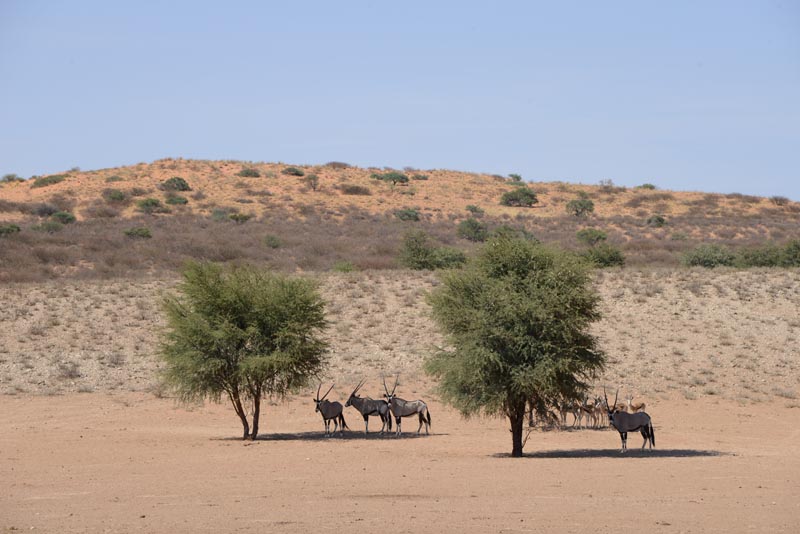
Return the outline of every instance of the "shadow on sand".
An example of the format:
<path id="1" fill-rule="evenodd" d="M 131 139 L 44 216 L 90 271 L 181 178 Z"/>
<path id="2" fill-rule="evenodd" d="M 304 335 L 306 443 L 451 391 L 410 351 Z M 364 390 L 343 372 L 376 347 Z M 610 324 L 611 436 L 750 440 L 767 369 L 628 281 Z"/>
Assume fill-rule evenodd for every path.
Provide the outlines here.
<path id="1" fill-rule="evenodd" d="M 622 454 L 619 449 L 584 449 L 554 450 L 525 453 L 522 458 L 543 459 L 552 459 L 611 458 L 615 459 L 638 458 L 683 458 L 728 456 L 731 454 L 719 451 L 688 449 L 654 449 L 642 450 L 638 448 L 631 448 Z M 492 457 L 503 458 L 511 458 L 510 454 L 496 454 Z"/>
<path id="2" fill-rule="evenodd" d="M 382 434 L 375 432 L 371 432 L 366 436 L 364 432 L 348 431 L 342 434 L 338 432 L 333 437 L 326 437 L 322 431 L 316 431 L 314 432 L 284 433 L 269 433 L 259 434 L 256 440 L 257 442 L 270 441 L 346 441 L 401 440 L 431 438 L 438 436 L 444 436 L 449 435 L 440 433 L 427 435 L 423 433 L 419 435 L 414 432 L 404 433 L 399 437 L 395 436 L 394 432 Z M 247 441 L 234 437 L 227 437 L 223 438 L 215 438 L 215 440 L 224 441 Z"/>

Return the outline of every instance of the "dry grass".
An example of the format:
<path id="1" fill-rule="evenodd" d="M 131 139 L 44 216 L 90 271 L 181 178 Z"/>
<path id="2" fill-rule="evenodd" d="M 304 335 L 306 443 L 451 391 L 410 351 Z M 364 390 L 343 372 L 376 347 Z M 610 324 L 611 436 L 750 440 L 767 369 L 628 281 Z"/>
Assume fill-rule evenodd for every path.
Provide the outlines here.
<path id="1" fill-rule="evenodd" d="M 645 400 L 681 394 L 688 399 L 706 396 L 727 398 L 747 403 L 779 398 L 794 403 L 800 386 L 797 310 L 800 306 L 800 273 L 796 270 L 774 271 L 631 270 L 599 272 L 597 284 L 603 299 L 603 319 L 594 329 L 609 357 L 608 369 L 598 382 Z M 8 394 L 23 392 L 42 394 L 75 391 L 159 391 L 157 346 L 162 320 L 158 305 L 159 296 L 174 286 L 175 278 L 132 281 L 81 281 L 2 285 L 0 296 L 5 305 L 0 311 L 0 392 Z M 445 342 L 431 321 L 424 295 L 438 283 L 432 272 L 368 271 L 355 273 L 316 275 L 328 304 L 330 327 L 327 334 L 332 347 L 329 377 L 341 383 L 354 383 L 363 375 L 400 372 L 410 383 L 422 381 L 421 365 L 426 355 Z"/>

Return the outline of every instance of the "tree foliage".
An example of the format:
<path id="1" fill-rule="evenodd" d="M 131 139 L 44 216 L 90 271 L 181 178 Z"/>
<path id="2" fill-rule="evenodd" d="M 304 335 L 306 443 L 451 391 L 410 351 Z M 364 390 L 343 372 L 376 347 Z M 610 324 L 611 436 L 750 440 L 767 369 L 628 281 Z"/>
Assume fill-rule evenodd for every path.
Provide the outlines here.
<path id="1" fill-rule="evenodd" d="M 578 217 L 585 217 L 594 211 L 594 204 L 592 200 L 584 197 L 580 197 L 569 201 L 566 205 L 566 211 L 571 214 Z"/>
<path id="2" fill-rule="evenodd" d="M 309 280 L 292 278 L 249 267 L 239 267 L 226 270 L 212 263 L 191 263 L 184 271 L 178 294 L 165 297 L 164 302 L 167 324 L 160 352 L 166 364 L 165 379 L 184 400 L 210 399 L 216 401 L 226 398 L 230 401 L 243 426 L 243 438 L 257 438 L 261 400 L 265 396 L 282 396 L 305 385 L 318 374 L 326 360 L 327 345 L 319 336 L 325 327 L 324 304 L 314 284 Z M 252 414 L 252 427 L 248 420 L 248 413 Z"/>
<path id="3" fill-rule="evenodd" d="M 590 285 L 590 267 L 575 255 L 526 240 L 494 237 L 463 270 L 447 272 L 441 276 L 442 283 L 429 297 L 434 319 L 447 335 L 452 348 L 440 351 L 426 361 L 426 371 L 439 379 L 442 398 L 466 416 L 482 413 L 509 417 L 512 431 L 512 456 L 522 456 L 522 431 L 527 406 L 538 406 L 558 398 L 578 398 L 588 387 L 588 382 L 604 365 L 604 354 L 598 349 L 596 340 L 589 332 L 589 325 L 599 319 L 599 297 Z"/>
<path id="4" fill-rule="evenodd" d="M 500 201 L 501 205 L 516 207 L 530 207 L 539 202 L 535 192 L 527 187 L 520 187 L 514 190 L 508 191 L 503 194 Z"/>

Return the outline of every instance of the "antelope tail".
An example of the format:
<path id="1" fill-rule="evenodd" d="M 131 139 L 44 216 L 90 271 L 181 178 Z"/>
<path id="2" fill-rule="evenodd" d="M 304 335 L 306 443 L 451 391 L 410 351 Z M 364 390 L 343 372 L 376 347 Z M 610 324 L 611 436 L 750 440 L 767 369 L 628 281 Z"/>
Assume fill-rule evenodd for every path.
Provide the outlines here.
<path id="1" fill-rule="evenodd" d="M 653 447 L 655 447 L 655 442 L 654 429 L 652 425 L 652 422 L 649 423 L 650 440 Z"/>
<path id="2" fill-rule="evenodd" d="M 392 412 L 387 412 L 386 416 L 388 421 L 388 430 L 391 431 L 392 429 L 392 421 L 393 417 L 391 413 Z"/>
<path id="3" fill-rule="evenodd" d="M 426 410 L 427 422 L 430 427 L 431 424 L 431 418 L 430 411 L 428 410 Z"/>
<path id="4" fill-rule="evenodd" d="M 344 429 L 346 429 L 350 430 L 345 421 L 343 414 L 340 414 L 339 417 L 340 424 L 342 429 L 342 433 Z"/>

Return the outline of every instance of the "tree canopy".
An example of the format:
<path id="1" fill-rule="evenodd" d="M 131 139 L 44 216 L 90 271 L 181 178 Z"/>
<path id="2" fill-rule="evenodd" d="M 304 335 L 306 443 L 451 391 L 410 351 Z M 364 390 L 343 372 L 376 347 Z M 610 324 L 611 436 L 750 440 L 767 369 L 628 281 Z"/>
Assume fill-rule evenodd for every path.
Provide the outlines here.
<path id="1" fill-rule="evenodd" d="M 465 416 L 481 413 L 508 416 L 512 429 L 512 456 L 522 456 L 522 430 L 527 406 L 538 406 L 556 399 L 576 399 L 588 388 L 588 382 L 604 367 L 604 356 L 588 329 L 591 323 L 599 319 L 599 295 L 591 288 L 590 267 L 576 255 L 526 240 L 500 237 L 491 239 L 463 270 L 445 272 L 440 276 L 442 283 L 429 297 L 434 319 L 447 335 L 451 348 L 441 350 L 426 361 L 426 371 L 438 378 L 441 397 Z"/>
<path id="2" fill-rule="evenodd" d="M 163 303 L 167 321 L 160 352 L 166 364 L 165 378 L 183 400 L 210 399 L 217 401 L 227 397 L 242 422 L 245 440 L 257 438 L 261 400 L 266 395 L 282 396 L 307 384 L 312 377 L 316 377 L 326 360 L 327 345 L 319 336 L 325 327 L 324 304 L 313 282 L 308 280 L 288 277 L 246 266 L 227 269 L 213 263 L 191 263 L 185 269 L 177 295 L 166 296 Z M 246 416 L 252 413 L 252 427 Z"/>

